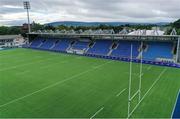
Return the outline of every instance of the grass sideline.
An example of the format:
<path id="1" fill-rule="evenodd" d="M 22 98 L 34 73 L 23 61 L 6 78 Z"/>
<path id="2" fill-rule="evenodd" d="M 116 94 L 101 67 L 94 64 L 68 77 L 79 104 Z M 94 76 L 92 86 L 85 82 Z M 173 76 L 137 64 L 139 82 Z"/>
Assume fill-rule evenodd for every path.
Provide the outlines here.
<path id="1" fill-rule="evenodd" d="M 13 117 L 21 118 L 48 118 L 52 117 L 56 118 L 60 117 L 65 118 L 127 118 L 128 87 L 129 75 L 129 63 L 109 60 L 92 58 L 72 55 L 27 49 L 15 49 L 11 50 L 6 50 L 0 51 L 0 106 L 0 118 L 15 118 Z M 145 97 L 130 117 L 143 118 L 170 118 L 172 113 L 176 98 L 180 85 L 180 70 L 175 68 L 167 68 L 164 74 L 160 77 L 162 71 L 164 71 L 165 67 L 154 66 L 150 65 L 143 65 L 142 88 L 142 96 Z M 138 89 L 139 69 L 139 64 L 133 63 L 132 84 L 131 90 L 135 93 Z M 138 97 L 132 103 L 131 111 L 136 107 Z"/>

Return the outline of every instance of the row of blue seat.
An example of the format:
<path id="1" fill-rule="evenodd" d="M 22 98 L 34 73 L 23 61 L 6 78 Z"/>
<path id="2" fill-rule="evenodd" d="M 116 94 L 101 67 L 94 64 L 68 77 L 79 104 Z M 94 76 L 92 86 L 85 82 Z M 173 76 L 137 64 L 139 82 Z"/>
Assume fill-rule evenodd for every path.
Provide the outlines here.
<path id="1" fill-rule="evenodd" d="M 138 48 L 139 49 L 141 43 L 140 42 L 126 41 L 119 41 L 118 44 L 119 44 L 116 50 L 112 50 L 114 51 L 112 52 L 111 56 L 122 57 L 130 57 L 131 53 L 131 44 L 132 46 L 132 52 L 133 50 L 132 55 L 133 58 L 137 58 L 139 54 Z"/>
<path id="2" fill-rule="evenodd" d="M 72 49 L 83 50 L 89 49 L 86 53 L 87 54 L 93 54 L 98 55 L 107 56 L 111 49 L 111 47 L 113 43 L 113 41 L 109 40 L 96 40 L 94 44 L 91 48 L 89 48 L 89 45 L 90 43 L 86 41 L 87 42 L 80 41 L 76 41 L 72 46 L 71 45 L 71 42 L 74 40 L 66 39 L 47 39 L 49 40 L 39 39 L 39 38 L 31 42 L 30 48 L 35 48 L 49 50 L 58 51 L 62 51 L 66 52 L 66 50 L 70 47 L 70 45 Z M 172 43 L 164 42 L 147 42 L 148 46 L 148 47 L 147 51 L 143 52 L 143 59 L 152 60 L 154 61 L 155 60 L 158 58 L 162 58 L 173 59 L 172 48 L 173 50 L 173 45 Z M 140 52 L 139 51 L 139 47 L 140 49 L 141 42 L 135 41 L 119 41 L 117 42 L 118 46 L 114 50 L 113 48 L 112 52 L 108 55 L 116 57 L 121 57 L 130 58 L 131 52 L 131 45 L 133 50 L 132 54 L 133 58 L 137 58 Z"/>
<path id="3" fill-rule="evenodd" d="M 148 45 L 148 49 L 147 51 L 143 53 L 143 57 L 146 59 L 156 60 L 154 59 L 159 58 L 163 58 L 172 59 L 173 57 L 173 52 L 172 54 L 173 47 L 173 43 L 165 42 L 157 42 L 159 43 L 155 42 L 149 42 Z"/>
<path id="4" fill-rule="evenodd" d="M 74 45 L 72 47 L 73 49 L 82 50 L 86 50 L 88 48 L 89 42 L 77 41 L 76 41 Z"/>
<path id="5" fill-rule="evenodd" d="M 87 54 L 94 54 L 103 55 L 107 55 L 108 54 L 110 50 L 110 46 L 112 45 L 112 41 L 108 40 L 98 40 L 96 41 L 95 42 L 95 43 L 93 47 L 88 50 Z"/>
<path id="6" fill-rule="evenodd" d="M 72 41 L 67 39 L 64 39 L 56 41 L 56 43 L 52 49 L 50 50 L 61 51 L 66 51 L 66 50 L 69 46 L 71 42 Z"/>
<path id="7" fill-rule="evenodd" d="M 32 43 L 31 41 L 30 47 L 33 48 L 38 48 L 39 46 L 43 41 L 43 39 L 38 39 L 34 40 Z"/>
<path id="8" fill-rule="evenodd" d="M 131 61 L 137 63 L 141 63 L 141 60 L 140 59 L 136 59 L 124 58 L 111 56 L 107 56 L 92 54 L 82 54 L 84 55 L 80 54 L 76 54 L 76 55 L 85 56 L 99 58 L 107 59 L 120 61 L 129 62 Z M 144 64 L 148 64 L 161 66 L 172 67 L 176 68 L 180 68 L 180 64 L 173 63 L 169 62 L 161 62 L 146 60 L 142 60 L 143 65 Z M 57 52 L 64 53 L 68 53 L 64 51 L 49 50 L 48 51 Z M 31 47 L 24 46 L 24 48 L 29 48 Z M 40 49 L 38 50 L 42 50 L 44 49 Z"/>

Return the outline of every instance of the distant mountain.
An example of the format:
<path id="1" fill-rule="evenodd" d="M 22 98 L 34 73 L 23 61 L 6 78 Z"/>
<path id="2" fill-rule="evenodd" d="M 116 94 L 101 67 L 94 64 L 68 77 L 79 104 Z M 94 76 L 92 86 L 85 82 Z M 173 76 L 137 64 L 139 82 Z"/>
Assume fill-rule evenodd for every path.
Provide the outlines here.
<path id="1" fill-rule="evenodd" d="M 143 25 L 147 25 L 154 24 L 160 26 L 170 24 L 168 22 L 164 22 L 154 23 L 140 23 L 126 22 L 83 22 L 69 21 L 63 21 L 59 22 L 55 22 L 44 24 L 46 25 L 57 26 L 61 25 L 70 26 L 94 26 L 103 25 L 116 26 L 129 24 L 130 25 L 136 25 L 140 24 Z"/>

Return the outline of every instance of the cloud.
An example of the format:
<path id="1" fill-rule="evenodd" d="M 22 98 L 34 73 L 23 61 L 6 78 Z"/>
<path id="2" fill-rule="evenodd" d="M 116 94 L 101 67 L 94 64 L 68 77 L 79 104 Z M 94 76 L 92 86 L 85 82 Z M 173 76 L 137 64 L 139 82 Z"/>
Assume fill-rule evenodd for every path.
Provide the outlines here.
<path id="1" fill-rule="evenodd" d="M 131 22 L 171 22 L 179 18 L 180 18 L 180 14 L 179 13 L 180 9 L 179 4 L 180 4 L 180 0 L 30 0 L 31 4 L 31 8 L 30 12 L 31 20 L 32 21 L 43 23 L 58 21 L 110 21 Z M 26 12 L 23 8 L 23 0 L 0 0 L 0 25 L 20 25 L 24 22 L 26 22 Z"/>

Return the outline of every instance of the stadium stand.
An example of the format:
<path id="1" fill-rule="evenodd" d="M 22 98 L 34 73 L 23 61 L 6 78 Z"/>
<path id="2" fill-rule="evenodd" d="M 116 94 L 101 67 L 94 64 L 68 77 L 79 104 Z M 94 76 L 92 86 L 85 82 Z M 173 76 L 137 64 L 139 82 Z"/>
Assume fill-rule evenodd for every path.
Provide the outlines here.
<path id="1" fill-rule="evenodd" d="M 172 51 L 173 49 L 173 44 L 168 42 L 148 42 L 147 45 L 147 52 L 146 50 L 143 54 L 143 58 L 149 60 L 156 60 L 157 58 L 161 58 L 172 59 L 173 57 Z"/>
<path id="2" fill-rule="evenodd" d="M 71 45 L 70 44 L 72 41 L 68 39 L 61 39 L 60 41 L 56 41 L 56 42 L 55 46 L 50 50 L 57 51 L 66 52 L 67 48 Z"/>
<path id="3" fill-rule="evenodd" d="M 142 51 L 140 48 L 143 42 L 143 60 L 150 61 L 164 62 L 169 63 L 174 62 L 174 58 L 173 51 L 175 48 L 172 42 L 155 42 L 149 41 L 149 42 L 133 41 L 127 41 L 121 40 L 117 41 L 109 40 L 97 40 L 93 41 L 93 42 L 86 39 L 87 40 L 70 39 L 66 38 L 60 39 L 47 39 L 45 40 L 41 38 L 37 38 L 31 42 L 30 47 L 31 48 L 39 49 L 44 50 L 48 50 L 60 52 L 74 53 L 76 54 L 85 55 L 92 56 L 90 55 L 97 56 L 107 56 L 111 58 L 130 58 L 131 50 L 131 43 L 133 47 L 133 51 L 132 53 L 133 59 L 139 59 L 140 57 L 140 51 Z"/>
<path id="4" fill-rule="evenodd" d="M 55 40 L 53 39 L 49 39 L 45 41 L 39 48 L 40 49 L 48 50 L 52 47 L 55 42 Z"/>
<path id="5" fill-rule="evenodd" d="M 113 42 L 110 40 L 99 40 L 95 41 L 95 42 L 94 46 L 87 51 L 87 54 L 93 54 L 107 56 L 110 50 L 110 46 L 111 46 Z"/>
<path id="6" fill-rule="evenodd" d="M 118 43 L 118 47 L 114 50 L 112 51 L 111 56 L 119 57 L 123 57 L 130 58 L 131 52 L 131 45 L 132 43 L 133 53 L 132 51 L 133 55 L 132 53 L 133 58 L 137 58 L 138 54 L 139 56 L 139 51 L 138 50 L 140 46 L 141 43 L 140 42 L 126 41 L 119 41 Z"/>
<path id="7" fill-rule="evenodd" d="M 30 47 L 31 48 L 37 48 L 42 44 L 43 40 L 41 39 L 36 39 L 32 41 Z"/>
<path id="8" fill-rule="evenodd" d="M 75 43 L 72 47 L 72 49 L 80 50 L 84 50 L 88 48 L 88 46 L 89 42 L 78 41 L 76 42 Z"/>

